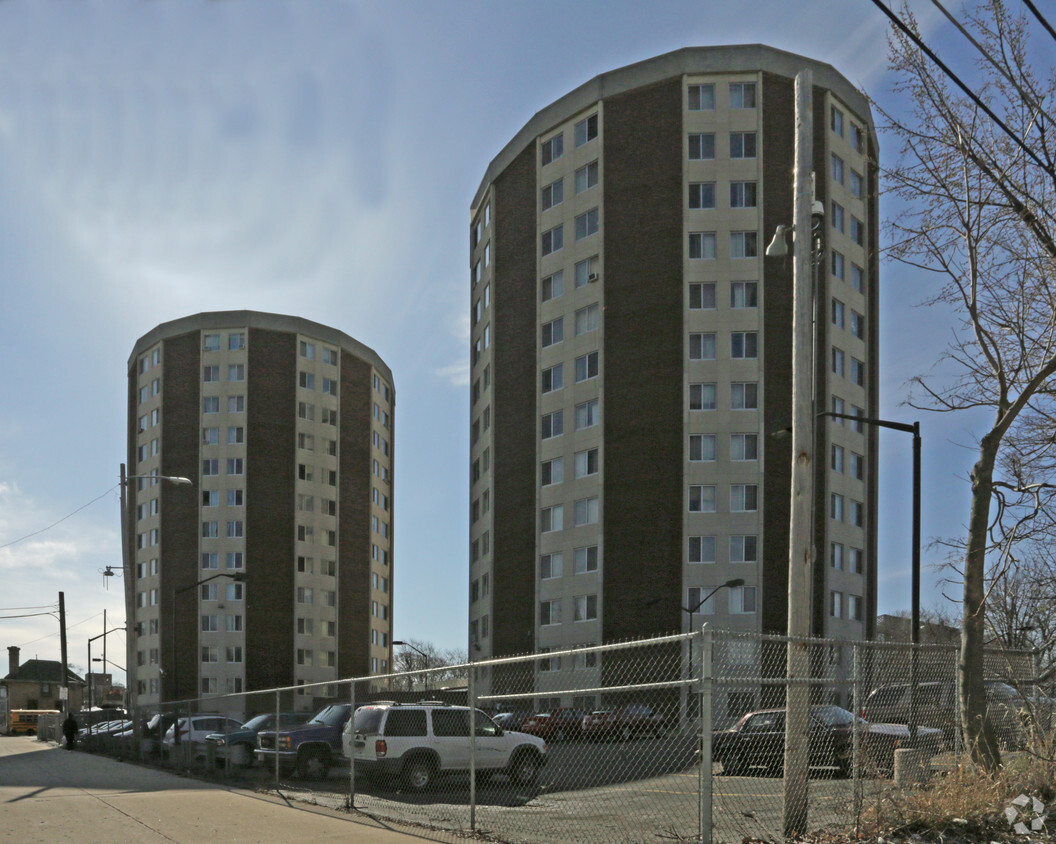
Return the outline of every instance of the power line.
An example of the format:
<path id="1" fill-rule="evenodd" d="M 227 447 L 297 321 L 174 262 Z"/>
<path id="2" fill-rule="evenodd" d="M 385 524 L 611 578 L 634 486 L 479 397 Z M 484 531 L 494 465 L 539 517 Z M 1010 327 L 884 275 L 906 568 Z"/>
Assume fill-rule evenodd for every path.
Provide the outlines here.
<path id="1" fill-rule="evenodd" d="M 954 82 L 975 104 L 1049 176 L 1056 179 L 1056 172 L 1051 165 L 1044 163 L 1024 141 L 1015 133 L 982 101 L 980 97 L 965 84 L 901 19 L 885 6 L 882 0 L 871 0 L 893 23 L 896 27 L 938 66 L 948 78 Z"/>
<path id="2" fill-rule="evenodd" d="M 109 494 L 121 484 L 117 484 L 109 488 L 102 494 L 73 511 L 52 524 L 4 544 L 0 545 L 0 549 L 6 548 L 47 531 L 55 527 L 71 517 L 75 515 Z"/>
<path id="3" fill-rule="evenodd" d="M 1023 0 L 1024 3 L 1050 35 L 1056 41 L 1056 32 L 1053 28 L 1042 15 L 1031 0 Z"/>
<path id="4" fill-rule="evenodd" d="M 938 8 L 949 21 L 977 50 L 997 72 L 1001 74 L 1016 90 L 1025 104 L 1033 110 L 1044 115 L 1051 123 L 1056 123 L 1053 117 L 1044 110 L 1041 104 L 1036 101 L 1005 68 L 998 63 L 991 55 L 943 5 L 939 0 L 931 0 L 933 5 Z"/>

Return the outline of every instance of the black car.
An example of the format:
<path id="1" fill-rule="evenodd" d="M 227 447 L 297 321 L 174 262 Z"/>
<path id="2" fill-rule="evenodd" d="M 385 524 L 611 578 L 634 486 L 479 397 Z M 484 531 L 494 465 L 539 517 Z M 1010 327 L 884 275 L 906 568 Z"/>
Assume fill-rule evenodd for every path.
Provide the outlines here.
<path id="1" fill-rule="evenodd" d="M 772 709 L 747 713 L 734 728 L 714 733 L 712 749 L 713 761 L 722 763 L 724 774 L 734 776 L 752 774 L 759 769 L 779 774 L 784 769 L 785 709 Z M 809 714 L 808 737 L 809 766 L 833 768 L 845 775 L 851 771 L 854 716 L 851 712 L 836 706 L 811 706 Z M 858 726 L 863 768 L 886 772 L 893 771 L 894 750 L 909 740 L 908 726 L 896 724 L 871 724 L 859 718 Z M 917 732 L 918 745 L 934 755 L 942 746 L 942 730 L 920 727 Z"/>

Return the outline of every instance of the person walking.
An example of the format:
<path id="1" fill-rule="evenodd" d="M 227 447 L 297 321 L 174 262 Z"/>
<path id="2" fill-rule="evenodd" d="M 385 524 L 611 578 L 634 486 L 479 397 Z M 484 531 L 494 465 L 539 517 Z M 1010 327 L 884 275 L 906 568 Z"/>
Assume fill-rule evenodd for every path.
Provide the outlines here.
<path id="1" fill-rule="evenodd" d="M 62 730 L 66 740 L 66 749 L 72 751 L 75 745 L 78 728 L 78 724 L 71 711 L 67 716 L 62 725 Z"/>

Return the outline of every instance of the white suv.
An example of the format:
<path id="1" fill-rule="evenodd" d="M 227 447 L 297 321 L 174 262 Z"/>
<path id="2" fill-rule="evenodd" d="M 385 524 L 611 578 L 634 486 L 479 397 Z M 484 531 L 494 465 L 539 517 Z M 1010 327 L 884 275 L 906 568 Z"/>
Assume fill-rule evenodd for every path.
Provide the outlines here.
<path id="1" fill-rule="evenodd" d="M 434 702 L 410 703 L 378 702 L 359 707 L 346 726 L 343 735 L 343 754 L 353 761 L 355 773 L 400 778 L 409 791 L 424 791 L 439 774 L 470 770 L 470 708 Z M 480 776 L 503 772 L 518 785 L 526 785 L 535 781 L 540 768 L 546 764 L 546 744 L 541 738 L 522 733 L 504 731 L 479 709 L 475 711 L 476 770 Z"/>

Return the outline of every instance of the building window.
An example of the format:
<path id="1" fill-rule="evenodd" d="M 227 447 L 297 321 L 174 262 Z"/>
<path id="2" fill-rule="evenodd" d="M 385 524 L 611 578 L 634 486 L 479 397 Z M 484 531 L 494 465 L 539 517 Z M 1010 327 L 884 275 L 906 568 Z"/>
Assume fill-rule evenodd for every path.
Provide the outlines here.
<path id="1" fill-rule="evenodd" d="M 219 628 L 218 615 L 201 615 L 201 628 L 202 632 L 218 632 Z"/>
<path id="2" fill-rule="evenodd" d="M 308 605 L 312 605 L 314 596 L 312 588 L 308 587 L 297 587 L 296 592 L 296 597 L 297 603 Z"/>
<path id="3" fill-rule="evenodd" d="M 853 336 L 860 339 L 864 339 L 865 331 L 865 319 L 863 315 L 857 312 L 852 309 L 850 319 L 850 329 Z"/>
<path id="4" fill-rule="evenodd" d="M 715 182 L 689 183 L 689 200 L 688 207 L 694 210 L 711 209 L 715 208 Z"/>
<path id="5" fill-rule="evenodd" d="M 241 538 L 244 534 L 244 528 L 242 520 L 229 520 L 226 524 L 226 536 L 229 538 Z"/>
<path id="6" fill-rule="evenodd" d="M 845 369 L 845 355 L 843 351 L 836 347 L 832 347 L 831 352 L 831 367 L 833 374 L 843 377 Z"/>
<path id="7" fill-rule="evenodd" d="M 201 536 L 204 538 L 217 538 L 219 534 L 218 521 L 206 521 L 201 523 Z"/>
<path id="8" fill-rule="evenodd" d="M 578 478 L 586 477 L 598 473 L 599 469 L 599 448 L 592 448 L 576 453 L 574 458 L 575 462 L 575 477 Z"/>
<path id="9" fill-rule="evenodd" d="M 688 599 L 687 608 L 697 615 L 713 615 L 715 607 L 715 596 L 713 592 L 714 587 L 705 586 L 703 587 L 690 587 L 688 590 Z"/>
<path id="10" fill-rule="evenodd" d="M 541 486 L 547 486 L 557 484 L 563 482 L 563 457 L 558 457 L 547 461 L 543 461 L 541 465 Z"/>
<path id="11" fill-rule="evenodd" d="M 589 401 L 576 405 L 575 410 L 575 427 L 577 431 L 597 425 L 599 421 L 599 404 L 597 398 Z"/>
<path id="12" fill-rule="evenodd" d="M 586 380 L 597 377 L 599 373 L 599 352 L 595 351 L 575 358 L 575 382 L 579 383 Z"/>
<path id="13" fill-rule="evenodd" d="M 688 110 L 692 111 L 715 110 L 715 88 L 714 84 L 709 83 L 707 84 L 697 84 L 688 86 Z"/>
<path id="14" fill-rule="evenodd" d="M 559 390 L 563 388 L 563 364 L 558 364 L 553 367 L 548 368 L 542 371 L 541 378 L 541 392 L 544 394 Z"/>
<path id="15" fill-rule="evenodd" d="M 732 434 L 730 440 L 730 459 L 733 461 L 753 461 L 758 459 L 758 434 L 752 433 L 743 433 L 741 434 Z"/>
<path id="16" fill-rule="evenodd" d="M 716 457 L 716 435 L 712 434 L 694 434 L 689 436 L 689 457 L 690 461 L 715 461 Z"/>
<path id="17" fill-rule="evenodd" d="M 729 93 L 730 99 L 729 107 L 732 109 L 750 109 L 756 107 L 756 88 L 755 83 L 745 83 L 730 83 Z"/>
<path id="18" fill-rule="evenodd" d="M 831 320 L 833 325 L 839 328 L 844 328 L 845 311 L 844 303 L 834 297 L 831 301 Z"/>
<path id="19" fill-rule="evenodd" d="M 689 488 L 689 512 L 712 513 L 716 512 L 716 487 L 713 485 L 691 485 Z"/>
<path id="20" fill-rule="evenodd" d="M 595 330 L 599 327 L 600 317 L 600 309 L 597 303 L 578 309 L 575 313 L 575 334 L 578 336 Z"/>
<path id="21" fill-rule="evenodd" d="M 563 433 L 563 411 L 558 410 L 551 413 L 542 415 L 541 430 L 542 439 L 547 439 L 559 436 Z"/>
<path id="22" fill-rule="evenodd" d="M 850 460 L 850 473 L 856 480 L 864 480 L 865 456 L 851 451 Z"/>
<path id="23" fill-rule="evenodd" d="M 689 356 L 691 360 L 715 360 L 717 346 L 715 333 L 691 333 L 689 336 Z"/>
<path id="24" fill-rule="evenodd" d="M 716 248 L 717 242 L 715 232 L 691 232 L 689 235 L 689 247 L 688 245 L 689 258 L 695 260 L 714 260 L 716 257 Z"/>
<path id="25" fill-rule="evenodd" d="M 545 186 L 541 190 L 541 200 L 542 210 L 547 210 L 559 204 L 563 201 L 563 179 L 560 178 L 555 181 Z"/>
<path id="26" fill-rule="evenodd" d="M 758 256 L 758 245 L 757 232 L 751 231 L 730 232 L 730 258 L 749 258 Z"/>
<path id="27" fill-rule="evenodd" d="M 851 620 L 858 621 L 862 621 L 862 597 L 848 594 L 847 599 L 847 618 Z"/>
<path id="28" fill-rule="evenodd" d="M 859 153 L 863 153 L 865 145 L 864 138 L 864 133 L 863 129 L 852 122 L 849 123 L 849 144 Z"/>
<path id="29" fill-rule="evenodd" d="M 226 552 L 226 569 L 242 570 L 243 566 L 243 552 Z"/>
<path id="30" fill-rule="evenodd" d="M 838 591 L 830 591 L 830 616 L 834 618 L 842 618 L 842 593 Z"/>
<path id="31" fill-rule="evenodd" d="M 842 158 L 834 153 L 831 156 L 831 178 L 836 182 L 840 184 L 844 184 L 844 162 Z"/>
<path id="32" fill-rule="evenodd" d="M 561 624 L 561 604 L 560 599 L 540 601 L 540 625 L 545 626 Z"/>
<path id="33" fill-rule="evenodd" d="M 544 554 L 540 556 L 540 580 L 553 579 L 560 578 L 563 574 L 563 555 L 559 552 L 554 553 Z M 475 586 L 478 581 L 474 581 Z"/>
<path id="34" fill-rule="evenodd" d="M 758 337 L 757 332 L 733 332 L 731 335 L 731 357 L 735 359 L 753 359 L 757 357 L 758 345 Z"/>
<path id="35" fill-rule="evenodd" d="M 838 522 L 842 522 L 844 513 L 844 499 L 843 495 L 836 493 L 830 493 L 830 518 Z"/>
<path id="36" fill-rule="evenodd" d="M 739 586 L 730 589 L 729 598 L 729 610 L 731 614 L 751 614 L 756 612 L 756 586 Z"/>
<path id="37" fill-rule="evenodd" d="M 583 287 L 592 282 L 596 282 L 598 278 L 598 256 L 595 255 L 587 259 L 581 260 L 574 265 L 574 285 L 576 289 Z"/>
<path id="38" fill-rule="evenodd" d="M 541 332 L 541 347 L 545 348 L 563 341 L 563 318 L 559 317 L 558 318 L 543 324 Z"/>
<path id="39" fill-rule="evenodd" d="M 216 382 L 220 380 L 220 369 L 218 365 L 208 365 L 203 367 L 203 382 Z"/>
<path id="40" fill-rule="evenodd" d="M 228 366 L 228 381 L 240 382 L 245 380 L 245 364 L 232 364 Z"/>
<path id="41" fill-rule="evenodd" d="M 315 390 L 315 375 L 312 373 L 301 371 L 299 374 L 299 386 L 304 389 Z"/>
<path id="42" fill-rule="evenodd" d="M 688 137 L 688 156 L 690 160 L 715 160 L 715 133 L 691 133 Z"/>
<path id="43" fill-rule="evenodd" d="M 201 561 L 201 567 L 203 570 L 218 569 L 218 554 L 214 552 L 215 553 L 203 553 L 200 555 Z"/>
<path id="44" fill-rule="evenodd" d="M 730 289 L 731 295 L 731 308 L 738 309 L 756 308 L 758 305 L 758 286 L 757 282 L 733 282 Z"/>
<path id="45" fill-rule="evenodd" d="M 716 384 L 712 383 L 692 383 L 689 389 L 689 398 L 690 410 L 716 410 L 717 406 L 717 393 Z"/>
<path id="46" fill-rule="evenodd" d="M 229 445 L 240 444 L 244 443 L 244 428 L 240 426 L 232 426 L 227 428 L 227 442 Z"/>
<path id="47" fill-rule="evenodd" d="M 730 189 L 730 208 L 753 208 L 757 207 L 757 183 L 754 181 L 737 181 L 731 182 Z"/>
<path id="48" fill-rule="evenodd" d="M 716 540 L 714 536 L 690 536 L 688 539 L 688 562 L 692 564 L 711 564 L 715 563 L 715 558 Z"/>
<path id="49" fill-rule="evenodd" d="M 549 164 L 563 156 L 563 135 L 560 133 L 541 143 L 541 161 L 543 166 Z"/>
<path id="50" fill-rule="evenodd" d="M 850 232 L 851 239 L 858 245 L 864 245 L 864 223 L 856 217 L 852 215 L 851 217 Z"/>
<path id="51" fill-rule="evenodd" d="M 757 152 L 757 134 L 754 132 L 730 132 L 730 159 L 752 159 L 756 158 Z"/>
<path id="52" fill-rule="evenodd" d="M 833 229 L 841 233 L 845 231 L 844 215 L 845 215 L 843 206 L 834 201 L 831 203 L 832 209 L 831 221 Z"/>
<path id="53" fill-rule="evenodd" d="M 219 351 L 221 346 L 221 336 L 218 334 L 207 334 L 203 336 L 203 351 Z"/>
<path id="54" fill-rule="evenodd" d="M 597 620 L 597 595 L 585 595 L 583 596 L 575 596 L 574 601 L 574 622 Z"/>
<path id="55" fill-rule="evenodd" d="M 597 523 L 599 519 L 599 501 L 596 496 L 577 500 L 574 505 L 574 522 L 575 526 L 583 526 Z"/>
<path id="56" fill-rule="evenodd" d="M 755 512 L 758 508 L 758 486 L 755 484 L 733 484 L 730 488 L 730 506 L 731 512 Z"/>
<path id="57" fill-rule="evenodd" d="M 227 403 L 227 411 L 231 413 L 245 412 L 245 396 L 241 395 L 234 395 L 232 396 L 228 396 Z"/>
<path id="58" fill-rule="evenodd" d="M 598 114 L 594 113 L 586 118 L 574 124 L 574 145 L 577 147 L 581 146 L 598 137 Z"/>
<path id="59" fill-rule="evenodd" d="M 575 227 L 575 239 L 578 241 L 597 233 L 599 224 L 599 209 L 595 207 L 575 217 L 574 223 Z"/>
<path id="60" fill-rule="evenodd" d="M 219 428 L 215 427 L 202 428 L 202 443 L 205 445 L 219 445 Z"/>
<path id="61" fill-rule="evenodd" d="M 574 573 L 578 575 L 598 571 L 598 545 L 592 545 L 575 548 L 573 553 L 574 559 Z"/>
<path id="62" fill-rule="evenodd" d="M 599 166 L 598 161 L 594 161 L 577 169 L 574 174 L 575 192 L 577 194 L 581 193 L 597 185 L 599 177 Z"/>
<path id="63" fill-rule="evenodd" d="M 226 463 L 226 475 L 240 475 L 244 474 L 244 458 L 227 458 Z"/>
<path id="64" fill-rule="evenodd" d="M 860 548 L 848 548 L 848 567 L 850 572 L 856 574 L 861 574 L 863 570 L 864 551 Z"/>
<path id="65" fill-rule="evenodd" d="M 541 234 L 541 245 L 542 255 L 549 255 L 563 248 L 563 225 L 559 225 Z"/>
<path id="66" fill-rule="evenodd" d="M 849 189 L 852 195 L 857 198 L 862 198 L 864 194 L 864 181 L 862 175 L 852 169 L 850 172 L 849 185 Z"/>
<path id="67" fill-rule="evenodd" d="M 850 368 L 851 379 L 857 386 L 865 387 L 865 363 L 852 356 Z"/>
<path id="68" fill-rule="evenodd" d="M 844 131 L 843 125 L 844 123 L 844 116 L 842 111 L 833 105 L 830 110 L 830 128 L 838 136 L 843 137 Z"/>
<path id="69" fill-rule="evenodd" d="M 864 527 L 864 506 L 863 502 L 852 500 L 850 502 L 850 520 L 852 524 L 858 527 Z"/>
<path id="70" fill-rule="evenodd" d="M 689 286 L 689 307 L 692 309 L 716 309 L 716 285 L 712 282 L 707 283 L 691 283 Z"/>
<path id="71" fill-rule="evenodd" d="M 555 505 L 555 506 L 543 508 L 541 512 L 541 517 L 540 521 L 542 533 L 559 531 L 563 529 L 563 505 Z"/>
<path id="72" fill-rule="evenodd" d="M 842 543 L 836 542 L 830 542 L 830 566 L 836 570 L 843 570 L 844 564 L 844 547 Z"/>
<path id="73" fill-rule="evenodd" d="M 219 396 L 207 396 L 203 398 L 203 414 L 218 413 L 219 411 Z"/>
<path id="74" fill-rule="evenodd" d="M 834 443 L 831 447 L 830 462 L 831 469 L 835 472 L 842 473 L 844 470 L 844 456 L 845 452 L 843 447 Z"/>
<path id="75" fill-rule="evenodd" d="M 758 547 L 757 536 L 753 535 L 732 535 L 729 541 L 729 557 L 731 563 L 753 563 L 758 561 Z"/>

